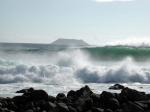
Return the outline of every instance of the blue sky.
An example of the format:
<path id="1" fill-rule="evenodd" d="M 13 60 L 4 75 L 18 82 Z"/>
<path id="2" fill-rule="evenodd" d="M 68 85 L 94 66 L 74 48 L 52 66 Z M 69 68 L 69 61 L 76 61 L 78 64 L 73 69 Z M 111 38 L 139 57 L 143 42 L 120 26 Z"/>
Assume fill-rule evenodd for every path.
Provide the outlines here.
<path id="1" fill-rule="evenodd" d="M 82 39 L 86 41 L 91 44 L 95 44 L 99 45 L 120 40 L 126 40 L 130 41 L 131 38 L 136 38 L 138 40 L 145 38 L 145 40 L 150 40 L 150 0 L 0 0 L 0 42 L 20 42 L 45 43 L 49 43 L 58 38 L 69 38 Z"/>

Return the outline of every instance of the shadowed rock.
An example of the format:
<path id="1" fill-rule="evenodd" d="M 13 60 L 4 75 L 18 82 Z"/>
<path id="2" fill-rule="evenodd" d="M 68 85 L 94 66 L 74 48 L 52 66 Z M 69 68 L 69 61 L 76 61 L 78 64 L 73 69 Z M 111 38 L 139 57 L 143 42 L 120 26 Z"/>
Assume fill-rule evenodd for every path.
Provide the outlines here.
<path id="1" fill-rule="evenodd" d="M 56 97 L 52 96 L 49 96 L 44 90 L 24 89 L 19 92 L 24 93 L 23 95 L 12 97 L 14 98 L 0 98 L 0 112 L 149 112 L 150 110 L 150 99 L 149 94 L 132 89 L 128 88 L 123 88 L 121 92 L 122 93 L 113 93 L 105 91 L 104 91 L 100 94 L 96 94 L 92 92 L 90 88 L 86 86 L 76 91 L 72 90 L 71 90 L 67 93 L 67 97 L 64 93 L 58 93 Z"/>
<path id="2" fill-rule="evenodd" d="M 124 89 L 125 87 L 124 86 L 119 84 L 116 84 L 108 88 L 110 89 L 117 90 Z"/>

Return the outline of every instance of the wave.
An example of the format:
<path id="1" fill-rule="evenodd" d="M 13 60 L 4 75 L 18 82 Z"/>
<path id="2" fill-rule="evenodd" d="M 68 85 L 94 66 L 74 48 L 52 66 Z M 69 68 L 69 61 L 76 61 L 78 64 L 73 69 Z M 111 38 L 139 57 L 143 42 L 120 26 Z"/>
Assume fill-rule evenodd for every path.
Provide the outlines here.
<path id="1" fill-rule="evenodd" d="M 0 84 L 13 83 L 18 83 L 29 82 L 38 83 L 57 84 L 66 85 L 70 84 L 91 83 L 127 83 L 131 82 L 150 83 L 150 69 L 137 65 L 137 64 L 132 57 L 127 57 L 118 62 L 112 63 L 108 65 L 104 65 L 99 62 L 95 63 L 91 58 L 90 54 L 89 54 L 83 50 L 79 50 L 67 51 L 62 51 L 57 53 L 57 55 L 53 56 L 43 57 L 47 59 L 47 63 L 46 64 L 42 64 L 40 61 L 42 57 L 43 56 L 36 58 L 40 64 L 33 63 L 31 64 L 26 63 L 23 61 L 25 63 L 15 63 L 8 60 L 6 61 L 0 61 L 2 64 L 0 64 Z M 29 62 L 33 60 L 32 59 L 28 57 Z M 48 65 L 49 61 L 50 61 L 53 63 L 49 64 Z"/>
<path id="2" fill-rule="evenodd" d="M 85 68 L 78 70 L 76 74 L 80 80 L 81 79 L 84 83 L 137 83 L 135 82 L 144 83 L 150 83 L 150 70 L 148 69 L 141 68 L 135 65 L 133 62 L 129 61 L 129 59 L 127 59 L 123 61 L 127 61 L 125 63 L 119 64 L 116 66 L 107 67 L 107 68 L 100 67 L 96 69 L 92 68 Z"/>
<path id="3" fill-rule="evenodd" d="M 29 47 L 25 46 L 19 47 L 21 46 L 14 46 L 16 45 L 12 46 L 14 47 L 7 45 L 7 47 L 0 47 L 0 55 L 1 53 L 12 54 L 38 54 L 46 54 L 68 51 L 73 51 L 78 49 L 82 51 L 87 52 L 91 57 L 91 58 L 99 60 L 105 60 L 105 61 L 109 60 L 114 60 L 114 61 L 118 60 L 120 61 L 129 56 L 130 57 L 134 58 L 134 60 L 139 61 L 145 61 L 149 60 L 150 54 L 150 48 L 148 47 L 139 47 L 127 46 L 129 47 L 123 46 L 112 46 L 96 47 L 97 46 L 89 47 L 85 47 L 79 48 L 81 47 L 75 48 L 61 47 L 57 46 L 43 45 L 30 45 Z"/>
<path id="4" fill-rule="evenodd" d="M 117 46 L 108 46 L 104 47 L 100 47 L 88 48 L 83 48 L 83 50 L 87 52 L 93 57 L 97 59 L 108 60 L 122 60 L 127 57 L 131 57 L 135 59 L 133 60 L 140 61 L 145 61 L 149 60 L 150 54 L 150 48 L 139 48 L 141 47 L 137 48 L 133 47 Z"/>

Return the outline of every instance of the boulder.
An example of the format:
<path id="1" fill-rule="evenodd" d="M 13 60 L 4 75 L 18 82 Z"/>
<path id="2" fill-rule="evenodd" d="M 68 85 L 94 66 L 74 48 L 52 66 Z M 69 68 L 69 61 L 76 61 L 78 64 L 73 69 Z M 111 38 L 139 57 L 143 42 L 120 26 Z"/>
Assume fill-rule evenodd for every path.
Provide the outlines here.
<path id="1" fill-rule="evenodd" d="M 44 90 L 34 90 L 34 91 L 28 94 L 29 95 L 31 100 L 36 100 L 34 101 L 40 100 L 44 100 L 48 101 L 49 96 L 48 95 Z"/>
<path id="2" fill-rule="evenodd" d="M 60 112 L 69 112 L 69 110 L 68 106 L 64 103 L 57 103 L 57 107 L 59 111 Z"/>
<path id="3" fill-rule="evenodd" d="M 141 101 L 149 99 L 148 98 L 146 94 L 144 93 L 146 92 L 140 92 L 136 90 L 132 89 L 125 87 L 127 88 L 122 89 L 121 93 L 120 94 L 120 95 L 123 99 L 126 98 L 125 100 L 128 101 Z"/>
<path id="4" fill-rule="evenodd" d="M 59 93 L 56 97 L 57 102 L 62 102 L 67 103 L 67 98 L 64 93 Z"/>
<path id="5" fill-rule="evenodd" d="M 18 93 L 26 93 L 33 92 L 35 90 L 32 88 L 28 88 L 30 89 L 23 89 L 15 92 Z"/>
<path id="6" fill-rule="evenodd" d="M 124 89 L 125 87 L 124 86 L 119 84 L 116 84 L 108 88 L 110 89 L 117 90 Z"/>

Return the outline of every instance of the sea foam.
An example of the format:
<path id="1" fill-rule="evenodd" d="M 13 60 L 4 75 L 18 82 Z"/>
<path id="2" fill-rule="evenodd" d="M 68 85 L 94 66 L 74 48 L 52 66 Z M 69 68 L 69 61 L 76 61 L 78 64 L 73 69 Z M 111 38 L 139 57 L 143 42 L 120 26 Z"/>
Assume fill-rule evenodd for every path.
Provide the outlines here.
<path id="1" fill-rule="evenodd" d="M 4 59 L 1 59 L 0 74 L 0 82 L 1 84 L 14 83 L 33 82 L 34 83 L 59 84 L 61 85 L 87 83 L 130 83 L 134 82 L 145 83 L 150 83 L 150 73 L 149 69 L 138 66 L 136 62 L 130 57 L 125 57 L 122 61 L 114 63 L 108 65 L 104 65 L 98 62 L 95 62 L 87 52 L 83 52 L 82 50 L 76 50 L 70 51 L 62 51 L 57 53 L 56 55 L 44 57 L 42 58 L 47 58 L 48 61 L 44 64 L 40 63 L 40 58 L 38 58 L 38 62 L 30 64 L 27 62 L 25 63 L 22 59 L 22 63 L 13 63 L 15 62 L 10 60 L 4 61 Z M 29 63 L 33 58 L 37 57 L 31 56 L 33 57 L 29 58 Z"/>

